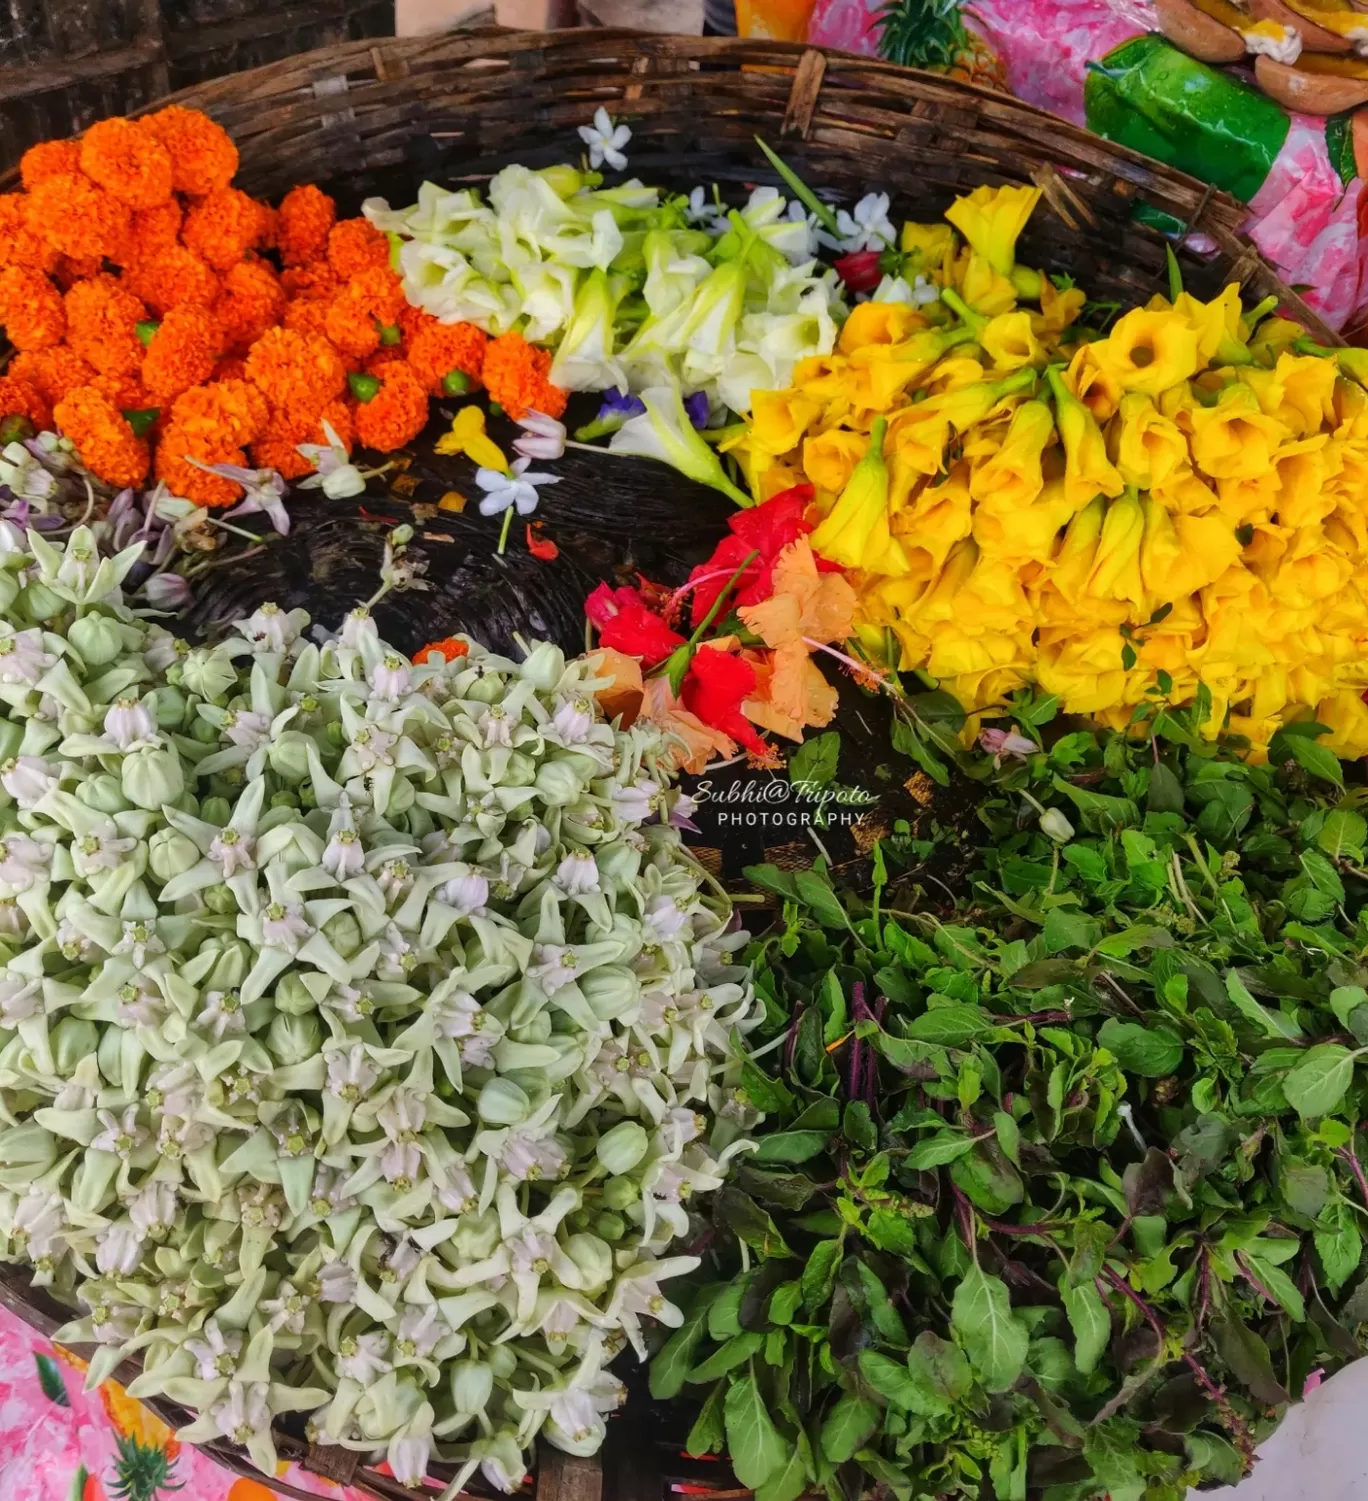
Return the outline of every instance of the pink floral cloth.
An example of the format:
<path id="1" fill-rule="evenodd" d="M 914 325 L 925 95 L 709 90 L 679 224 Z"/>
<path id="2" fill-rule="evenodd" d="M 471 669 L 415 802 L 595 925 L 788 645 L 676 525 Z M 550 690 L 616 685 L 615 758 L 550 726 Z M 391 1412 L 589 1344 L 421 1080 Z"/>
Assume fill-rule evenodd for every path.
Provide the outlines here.
<path id="1" fill-rule="evenodd" d="M 59 1349 L 6 1309 L 0 1308 L 0 1497 L 5 1501 L 110 1501 L 121 1495 L 129 1501 L 258 1501 L 272 1501 L 280 1495 L 265 1481 L 240 1479 L 192 1447 L 180 1446 L 165 1424 L 111 1381 L 90 1394 L 83 1391 L 84 1373 L 77 1358 Z M 368 1501 L 360 1493 L 287 1465 L 276 1477 L 332 1501 Z"/>

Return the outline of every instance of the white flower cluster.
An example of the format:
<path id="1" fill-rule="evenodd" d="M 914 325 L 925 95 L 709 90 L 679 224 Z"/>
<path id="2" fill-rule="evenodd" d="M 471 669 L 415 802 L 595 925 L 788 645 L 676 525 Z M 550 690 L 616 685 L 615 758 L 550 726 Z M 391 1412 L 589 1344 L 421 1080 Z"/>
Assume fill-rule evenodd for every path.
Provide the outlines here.
<path id="1" fill-rule="evenodd" d="M 450 1496 L 478 1464 L 494 1485 L 515 1489 L 537 1432 L 573 1453 L 593 1452 L 623 1388 L 606 1366 L 627 1342 L 643 1353 L 642 1320 L 680 1321 L 662 1286 L 697 1263 L 666 1251 L 687 1226 L 690 1194 L 716 1188 L 748 1122 L 735 1103 L 736 1040 L 758 1017 L 727 904 L 680 847 L 653 732 L 603 723 L 591 664 L 541 644 L 516 663 L 472 645 L 455 661 L 416 665 L 381 642 L 363 609 L 322 647 L 304 637 L 305 616 L 262 605 L 228 643 L 193 649 L 130 612 L 119 591 L 139 548 L 103 560 L 82 527 L 61 546 L 0 521 L 0 1259 L 31 1265 L 36 1281 L 85 1311 L 60 1337 L 98 1343 L 92 1383 L 135 1351 L 144 1362 L 133 1395 L 164 1394 L 200 1414 L 182 1438 L 231 1437 L 271 1474 L 275 1415 L 307 1411 L 310 1436 L 386 1459 L 401 1482 L 418 1485 L 433 1454 L 460 1465 Z"/>

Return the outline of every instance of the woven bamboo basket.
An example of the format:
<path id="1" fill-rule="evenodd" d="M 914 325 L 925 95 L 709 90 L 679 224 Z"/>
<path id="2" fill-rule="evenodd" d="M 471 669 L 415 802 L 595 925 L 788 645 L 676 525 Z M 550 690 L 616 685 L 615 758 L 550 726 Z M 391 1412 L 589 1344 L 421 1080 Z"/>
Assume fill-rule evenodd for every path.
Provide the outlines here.
<path id="1" fill-rule="evenodd" d="M 434 38 L 343 43 L 185 89 L 173 101 L 205 110 L 232 132 L 241 153 L 240 187 L 273 198 L 299 182 L 323 183 L 352 212 L 365 194 L 382 193 L 397 205 L 411 201 L 422 179 L 478 184 L 511 161 L 543 166 L 579 155 L 575 130 L 600 104 L 632 127 L 631 171 L 674 187 L 712 180 L 737 197 L 751 184 L 777 181 L 753 143 L 757 134 L 773 143 L 808 182 L 847 201 L 873 188 L 890 192 L 894 216 L 935 220 L 956 196 L 982 184 L 1037 183 L 1045 196 L 1021 243 L 1024 262 L 1069 273 L 1097 299 L 1139 303 L 1166 286 L 1165 240 L 1133 217 L 1142 202 L 1189 227 L 1179 247 L 1188 286 L 1206 296 L 1234 278 L 1255 298 L 1273 295 L 1328 342 L 1341 342 L 1239 235 L 1246 210 L 1237 201 L 1183 174 L 990 90 L 868 59 L 778 42 L 655 35 L 588 29 L 547 33 L 464 31 Z M 723 1465 L 693 1462 L 681 1455 L 683 1426 L 642 1398 L 611 1424 L 602 1464 L 542 1449 L 534 1482 L 536 1501 L 665 1501 L 679 1493 L 710 1493 L 713 1501 L 744 1496 Z M 282 1457 L 383 1501 L 413 1495 L 337 1446 L 314 1446 L 287 1429 L 276 1434 Z M 15 1268 L 0 1268 L 0 1302 L 49 1335 L 67 1315 Z M 244 1475 L 255 1475 L 242 1450 L 221 1441 L 204 1447 L 216 1460 Z M 173 1426 L 189 1420 L 174 1404 L 150 1403 Z M 273 1479 L 285 1496 L 310 1494 Z"/>

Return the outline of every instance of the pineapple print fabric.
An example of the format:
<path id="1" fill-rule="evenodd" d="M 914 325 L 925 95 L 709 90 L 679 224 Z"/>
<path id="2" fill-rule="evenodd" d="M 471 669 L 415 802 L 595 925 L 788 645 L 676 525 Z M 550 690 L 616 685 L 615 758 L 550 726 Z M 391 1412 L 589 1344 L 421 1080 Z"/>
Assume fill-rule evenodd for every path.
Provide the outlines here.
<path id="1" fill-rule="evenodd" d="M 273 1501 L 280 1494 L 260 1481 L 238 1478 L 192 1448 L 179 1445 L 170 1429 L 146 1407 L 127 1396 L 119 1384 L 110 1380 L 91 1393 L 84 1392 L 84 1364 L 69 1352 L 58 1349 L 7 1310 L 0 1307 L 0 1497 L 5 1501 L 212 1501 Z M 359 1492 L 305 1473 L 294 1466 L 283 1467 L 278 1478 L 332 1501 L 365 1501 Z"/>

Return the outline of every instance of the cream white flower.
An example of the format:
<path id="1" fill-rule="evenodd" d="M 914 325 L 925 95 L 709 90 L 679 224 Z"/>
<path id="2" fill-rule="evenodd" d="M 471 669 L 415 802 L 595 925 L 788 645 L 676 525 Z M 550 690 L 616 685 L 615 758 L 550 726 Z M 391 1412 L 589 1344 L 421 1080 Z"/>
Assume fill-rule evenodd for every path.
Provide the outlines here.
<path id="1" fill-rule="evenodd" d="M 51 791 L 58 787 L 58 776 L 55 768 L 41 757 L 33 756 L 12 757 L 0 764 L 0 784 L 22 809 L 32 809 Z"/>
<path id="2" fill-rule="evenodd" d="M 632 131 L 624 124 L 615 124 L 605 107 L 601 106 L 596 109 L 592 125 L 577 127 L 579 136 L 589 148 L 590 166 L 596 169 L 605 164 L 618 171 L 624 170 L 628 162 L 623 149 L 631 139 Z"/>

